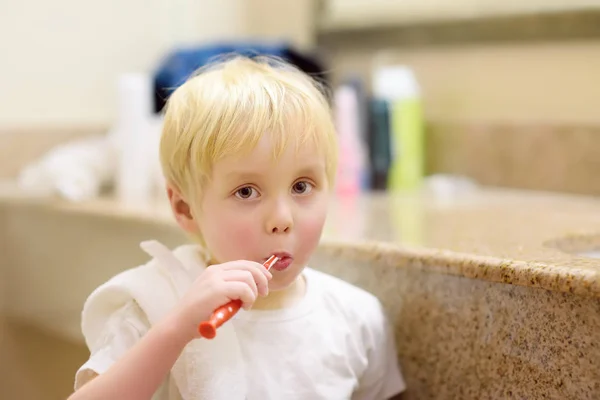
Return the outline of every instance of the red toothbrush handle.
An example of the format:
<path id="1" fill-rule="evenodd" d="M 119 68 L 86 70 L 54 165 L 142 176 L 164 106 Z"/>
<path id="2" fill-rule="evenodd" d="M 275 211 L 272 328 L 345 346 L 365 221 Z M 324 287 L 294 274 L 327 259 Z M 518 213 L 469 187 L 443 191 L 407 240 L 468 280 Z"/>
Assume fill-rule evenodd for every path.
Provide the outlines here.
<path id="1" fill-rule="evenodd" d="M 201 336 L 208 339 L 212 339 L 216 336 L 216 332 L 218 328 L 230 319 L 239 311 L 242 306 L 242 301 L 238 299 L 237 300 L 233 300 L 226 304 L 215 309 L 208 321 L 200 322 L 198 329 Z M 268 271 L 278 260 L 278 257 L 272 256 L 263 264 Z"/>
<path id="2" fill-rule="evenodd" d="M 239 310 L 242 306 L 242 301 L 238 299 L 239 300 L 233 300 L 226 304 L 215 309 L 211 316 L 209 320 L 202 322 L 199 326 L 199 331 L 203 338 L 213 339 L 216 335 L 216 330 L 224 323 L 233 317 Z"/>

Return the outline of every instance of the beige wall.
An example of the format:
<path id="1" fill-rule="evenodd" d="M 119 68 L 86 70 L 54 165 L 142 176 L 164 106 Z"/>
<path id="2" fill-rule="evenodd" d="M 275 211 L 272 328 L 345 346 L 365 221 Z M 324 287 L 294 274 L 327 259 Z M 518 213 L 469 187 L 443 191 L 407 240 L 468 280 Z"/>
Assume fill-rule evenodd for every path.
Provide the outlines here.
<path id="1" fill-rule="evenodd" d="M 472 123 L 482 124 L 495 123 L 538 124 L 595 125 L 600 124 L 600 40 L 571 42 L 491 44 L 483 45 L 442 47 L 428 46 L 410 49 L 377 49 L 375 42 L 372 49 L 353 49 L 350 43 L 335 49 L 332 60 L 334 72 L 339 77 L 350 71 L 359 71 L 369 80 L 372 66 L 378 63 L 403 63 L 413 67 L 423 88 L 425 108 L 428 119 L 433 122 Z"/>
<path id="2" fill-rule="evenodd" d="M 244 2 L 246 25 L 245 32 L 251 37 L 281 39 L 291 42 L 300 49 L 311 49 L 315 43 L 317 4 L 317 0 L 247 0 Z"/>
<path id="3" fill-rule="evenodd" d="M 8 0 L 9 5 L 2 8 L 2 23 L 0 27 L 0 46 L 3 50 L 0 66 L 0 132 L 17 128 L 48 128 L 82 126 L 109 126 L 115 117 L 115 81 L 120 73 L 134 71 L 150 71 L 170 47 L 177 43 L 196 44 L 218 39 L 228 39 L 246 37 L 285 37 L 304 46 L 311 43 L 311 35 L 306 30 L 312 20 L 310 8 L 314 0 L 249 0 L 108 0 L 96 2 L 69 0 L 35 0 L 24 2 Z"/>
<path id="4" fill-rule="evenodd" d="M 385 0 L 326 0 L 326 11 L 322 19 L 322 24 L 325 29 L 330 30 L 344 29 L 351 27 L 380 26 L 384 25 L 393 26 L 418 22 L 435 21 L 446 21 L 493 16 L 538 15 L 544 13 L 597 9 L 600 5 L 597 0 L 505 0 L 501 1 L 493 0 L 438 0 L 434 1 L 412 0 L 393 1 Z"/>

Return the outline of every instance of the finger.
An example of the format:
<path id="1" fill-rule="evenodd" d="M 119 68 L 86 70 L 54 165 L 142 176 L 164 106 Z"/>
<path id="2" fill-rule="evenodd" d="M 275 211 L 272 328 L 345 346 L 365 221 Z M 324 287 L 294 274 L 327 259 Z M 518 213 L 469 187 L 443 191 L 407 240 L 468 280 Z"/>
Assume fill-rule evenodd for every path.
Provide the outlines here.
<path id="1" fill-rule="evenodd" d="M 255 296 L 258 296 L 259 292 L 258 286 L 255 280 L 254 276 L 250 271 L 244 270 L 231 270 L 222 272 L 222 279 L 227 282 L 234 282 L 232 281 L 242 282 L 248 285 L 253 292 Z"/>
<path id="2" fill-rule="evenodd" d="M 264 296 L 268 294 L 268 281 L 272 275 L 261 265 L 256 263 L 250 262 L 234 262 L 230 263 L 224 264 L 223 265 L 224 270 L 242 270 L 250 272 L 259 289 L 259 293 Z M 268 273 L 269 277 L 265 275 Z"/>
<path id="3" fill-rule="evenodd" d="M 264 265 L 255 262 L 244 260 L 237 260 L 239 261 L 234 261 L 221 264 L 221 268 L 224 270 L 239 269 L 243 269 L 251 271 L 258 271 L 270 280 L 272 278 L 272 274 L 266 269 Z"/>
<path id="4" fill-rule="evenodd" d="M 242 301 L 242 307 L 246 310 L 250 309 L 256 300 L 256 296 L 249 286 L 245 282 L 233 281 L 231 282 L 226 282 L 225 293 L 229 298 L 233 300 L 238 299 Z"/>
<path id="5" fill-rule="evenodd" d="M 255 269 L 248 270 L 234 270 L 223 272 L 226 273 L 239 272 L 247 275 L 252 283 L 257 295 L 266 296 L 269 292 L 268 285 L 268 281 L 266 277 L 259 271 Z M 244 280 L 247 282 L 249 280 Z"/>

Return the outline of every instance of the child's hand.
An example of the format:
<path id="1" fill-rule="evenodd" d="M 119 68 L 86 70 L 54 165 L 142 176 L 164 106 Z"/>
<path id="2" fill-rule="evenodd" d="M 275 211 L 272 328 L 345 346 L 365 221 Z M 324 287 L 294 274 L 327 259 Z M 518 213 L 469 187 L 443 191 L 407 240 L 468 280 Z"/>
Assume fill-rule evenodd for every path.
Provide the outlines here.
<path id="1" fill-rule="evenodd" d="M 272 274 L 261 264 L 250 261 L 240 260 L 210 266 L 197 278 L 190 289 L 182 299 L 175 311 L 176 322 L 185 332 L 189 332 L 189 340 L 199 337 L 198 328 L 199 323 L 208 319 L 215 309 L 233 300 L 240 299 L 244 309 L 250 309 L 259 295 L 266 296 L 268 292 L 268 280 L 272 279 Z"/>

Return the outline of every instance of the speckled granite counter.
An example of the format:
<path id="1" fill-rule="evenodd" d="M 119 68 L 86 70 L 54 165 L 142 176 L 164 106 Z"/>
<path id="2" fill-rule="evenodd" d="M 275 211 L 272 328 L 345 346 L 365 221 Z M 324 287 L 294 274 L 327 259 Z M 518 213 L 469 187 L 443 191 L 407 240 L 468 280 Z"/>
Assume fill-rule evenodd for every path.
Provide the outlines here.
<path id="1" fill-rule="evenodd" d="M 311 265 L 369 290 L 380 298 L 395 328 L 399 357 L 409 388 L 409 399 L 600 399 L 600 260 L 569 254 L 600 247 L 600 201 L 584 197 L 488 189 L 454 197 L 442 197 L 416 193 L 393 196 L 376 195 L 336 201 L 328 220 L 323 241 Z M 10 189 L 0 196 L 0 217 L 9 231 L 8 265 L 43 263 L 64 268 L 72 282 L 68 300 L 55 300 L 66 293 L 61 286 L 48 286 L 48 280 L 62 281 L 31 266 L 29 273 L 44 283 L 32 282 L 25 267 L 8 274 L 8 278 L 28 283 L 32 293 L 44 293 L 46 304 L 39 308 L 13 284 L 12 307 L 30 315 L 44 315 L 49 324 L 58 321 L 76 338 L 80 304 L 91 289 L 111 274 L 144 258 L 135 248 L 136 241 L 156 236 L 169 245 L 181 240 L 166 203 L 125 205 L 108 198 L 80 204 L 31 199 Z M 23 253 L 24 240 L 35 241 L 35 250 Z M 65 262 L 64 253 L 75 248 L 75 255 Z M 47 311 L 52 300 L 61 313 Z M 37 224 L 33 231 L 21 225 Z M 20 304 L 29 302 L 29 310 Z M 56 235 L 60 230 L 68 236 Z"/>
<path id="2" fill-rule="evenodd" d="M 466 277 L 600 297 L 600 259 L 577 256 L 577 252 L 600 249 L 600 201 L 589 197 L 560 195 L 534 192 L 499 190 L 487 190 L 450 198 L 445 198 L 422 194 L 407 194 L 394 197 L 381 195 L 357 200 L 354 204 L 336 204 L 327 236 L 332 238 L 326 246 L 336 246 L 362 259 L 376 259 L 386 263 L 406 265 Z"/>
<path id="3" fill-rule="evenodd" d="M 336 241 L 327 241 L 314 258 L 315 264 L 330 273 L 368 290 L 381 299 L 394 325 L 400 361 L 408 383 L 410 399 L 600 399 L 600 260 L 573 254 L 600 248 L 600 201 L 591 198 L 504 190 L 487 190 L 451 199 L 414 194 L 395 197 L 370 197 L 352 204 L 336 205 L 328 234 Z"/>

